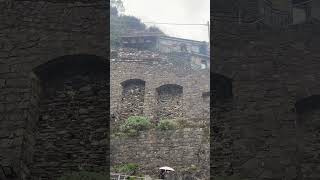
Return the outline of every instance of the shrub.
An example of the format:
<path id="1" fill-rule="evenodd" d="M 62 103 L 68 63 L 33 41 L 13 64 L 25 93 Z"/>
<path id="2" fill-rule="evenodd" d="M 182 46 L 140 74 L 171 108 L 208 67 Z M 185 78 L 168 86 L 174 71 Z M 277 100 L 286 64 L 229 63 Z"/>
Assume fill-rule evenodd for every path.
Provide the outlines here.
<path id="1" fill-rule="evenodd" d="M 157 129 L 162 130 L 173 130 L 177 128 L 177 123 L 176 123 L 171 120 L 166 119 L 164 120 L 160 120 L 160 121 L 157 126 Z"/>
<path id="2" fill-rule="evenodd" d="M 128 134 L 136 134 L 140 131 L 149 129 L 151 125 L 151 123 L 149 119 L 145 117 L 139 116 L 132 116 L 128 118 L 125 123 L 120 126 L 120 130 Z"/>
<path id="3" fill-rule="evenodd" d="M 116 166 L 114 170 L 118 173 L 122 173 L 130 175 L 136 175 L 136 173 L 138 169 L 138 165 L 133 163 L 127 163 L 129 164 L 125 164 L 118 166 Z"/>
<path id="4" fill-rule="evenodd" d="M 61 177 L 57 179 L 59 180 L 104 180 L 108 179 L 109 175 L 102 173 L 90 172 L 84 171 L 80 171 L 82 172 L 73 172 L 69 174 L 64 175 Z"/>

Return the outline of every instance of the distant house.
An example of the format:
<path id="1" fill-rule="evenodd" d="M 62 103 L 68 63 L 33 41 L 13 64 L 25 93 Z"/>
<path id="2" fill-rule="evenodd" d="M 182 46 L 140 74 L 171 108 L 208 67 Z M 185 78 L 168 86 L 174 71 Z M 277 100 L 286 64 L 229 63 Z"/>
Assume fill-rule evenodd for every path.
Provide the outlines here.
<path id="1" fill-rule="evenodd" d="M 203 41 L 198 41 L 192 40 L 173 37 L 172 37 L 157 33 L 143 32 L 140 32 L 136 33 L 132 33 L 129 35 L 125 35 L 121 37 L 121 41 L 122 47 L 133 48 L 152 50 L 155 50 L 166 53 L 175 52 L 183 52 L 193 54 L 198 54 L 207 55 L 209 54 L 208 47 L 208 43 Z"/>

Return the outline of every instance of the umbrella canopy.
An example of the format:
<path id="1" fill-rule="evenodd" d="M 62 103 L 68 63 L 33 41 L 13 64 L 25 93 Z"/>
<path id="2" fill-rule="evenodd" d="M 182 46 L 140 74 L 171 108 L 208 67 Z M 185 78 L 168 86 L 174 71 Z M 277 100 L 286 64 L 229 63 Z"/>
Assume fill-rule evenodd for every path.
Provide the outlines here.
<path id="1" fill-rule="evenodd" d="M 158 168 L 161 170 L 172 171 L 176 171 L 174 169 L 170 167 L 165 166 L 163 167 Z"/>

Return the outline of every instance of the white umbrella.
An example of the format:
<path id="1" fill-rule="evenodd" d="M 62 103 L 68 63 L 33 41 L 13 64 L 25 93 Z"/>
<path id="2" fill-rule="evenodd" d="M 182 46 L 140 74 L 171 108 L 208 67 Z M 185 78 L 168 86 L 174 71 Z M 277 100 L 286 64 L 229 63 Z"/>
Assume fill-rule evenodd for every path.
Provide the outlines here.
<path id="1" fill-rule="evenodd" d="M 174 169 L 170 167 L 165 166 L 163 167 L 158 168 L 161 170 L 170 171 L 176 171 Z"/>

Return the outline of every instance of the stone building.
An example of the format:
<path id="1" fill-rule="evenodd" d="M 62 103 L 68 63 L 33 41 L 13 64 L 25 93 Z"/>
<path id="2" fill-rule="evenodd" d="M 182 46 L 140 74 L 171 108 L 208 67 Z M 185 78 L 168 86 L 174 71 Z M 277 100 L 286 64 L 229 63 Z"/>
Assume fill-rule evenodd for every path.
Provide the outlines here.
<path id="1" fill-rule="evenodd" d="M 319 128 L 316 119 L 318 119 L 319 105 L 318 94 L 320 93 L 319 74 L 318 69 L 320 65 L 319 60 L 319 47 L 317 46 L 320 42 L 319 25 L 315 23 L 306 22 L 284 28 L 263 28 L 251 23 L 238 23 L 238 21 L 226 21 L 221 19 L 214 22 L 213 50 L 214 60 L 211 64 L 211 85 L 218 93 L 220 89 L 225 89 L 226 94 L 216 93 L 216 98 L 212 99 L 211 144 L 211 176 L 236 176 L 246 179 L 319 179 L 319 145 L 317 141 Z"/>
<path id="2" fill-rule="evenodd" d="M 29 1 L 10 1 L 0 1 L 1 37 L 0 42 L 0 133 L 0 179 L 17 179 L 21 180 L 32 179 L 55 179 L 65 173 L 76 170 L 99 170 L 108 166 L 108 148 L 107 144 L 108 116 L 108 76 L 105 72 L 109 68 L 107 47 L 108 37 L 108 6 L 105 1 L 94 0 L 90 1 L 75 0 L 65 1 L 61 0 Z"/>
<path id="3" fill-rule="evenodd" d="M 188 127 L 175 130 L 161 131 L 153 129 L 148 131 L 142 132 L 136 137 L 111 137 L 111 165 L 114 166 L 129 163 L 136 163 L 140 166 L 139 172 L 145 173 L 153 176 L 157 175 L 159 166 L 171 166 L 179 172 L 193 164 L 201 171 L 196 175 L 204 179 L 209 179 L 209 135 L 207 131 L 209 127 L 209 77 L 209 69 L 194 69 L 187 65 L 182 63 L 173 63 L 173 60 L 164 56 L 159 56 L 154 52 L 145 50 L 140 52 L 138 50 L 126 49 L 120 49 L 117 56 L 111 63 L 111 113 L 113 117 L 111 121 L 111 129 L 114 130 L 126 120 L 130 116 L 147 116 L 155 126 L 160 120 L 164 119 L 173 121 L 181 119 L 184 124 L 190 124 Z M 179 61 L 183 56 L 176 56 Z M 141 54 L 140 58 L 137 54 Z"/>
<path id="4" fill-rule="evenodd" d="M 145 32 L 135 32 L 137 33 L 133 33 L 126 35 L 121 36 L 121 41 L 122 47 L 130 48 L 134 48 L 145 49 L 163 52 L 167 53 L 174 52 L 181 52 L 185 53 L 198 54 L 207 55 L 209 54 L 208 49 L 208 44 L 205 42 L 180 38 L 172 37 L 165 35 L 157 33 Z"/>

